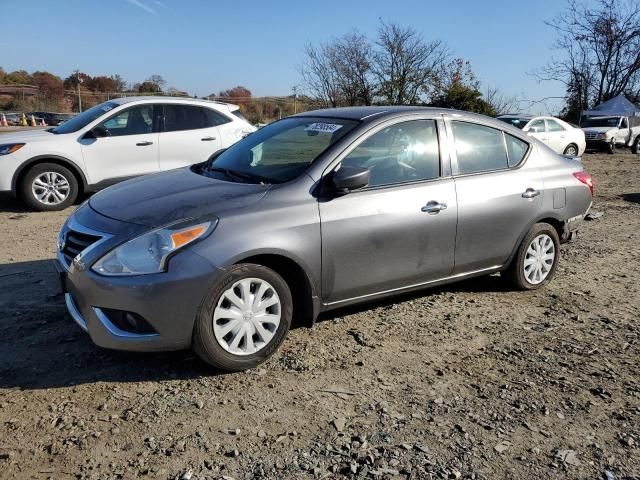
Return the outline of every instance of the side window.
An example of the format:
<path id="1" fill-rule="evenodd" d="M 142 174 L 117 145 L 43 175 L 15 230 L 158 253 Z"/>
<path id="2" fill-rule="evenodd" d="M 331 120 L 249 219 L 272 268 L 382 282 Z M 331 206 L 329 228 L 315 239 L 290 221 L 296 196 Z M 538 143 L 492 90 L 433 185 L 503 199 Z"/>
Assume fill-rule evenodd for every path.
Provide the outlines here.
<path id="1" fill-rule="evenodd" d="M 440 168 L 439 147 L 435 120 L 413 120 L 390 126 L 372 135 L 355 148 L 348 156 L 343 159 L 342 164 L 370 168 L 370 181 L 369 186 L 389 185 L 412 181 L 433 179 L 440 176 Z"/>
<path id="2" fill-rule="evenodd" d="M 620 125 L 620 129 L 627 129 L 628 127 L 628 123 L 626 118 L 623 118 Z"/>
<path id="3" fill-rule="evenodd" d="M 227 123 L 231 122 L 232 120 L 224 115 L 212 109 L 208 108 L 202 108 L 205 115 L 208 127 L 221 125 Z"/>
<path id="4" fill-rule="evenodd" d="M 153 126 L 153 105 L 149 104 L 145 104 L 132 107 L 121 112 L 103 122 L 101 126 L 108 130 L 111 136 L 116 136 L 135 135 L 152 133 L 154 131 Z"/>
<path id="5" fill-rule="evenodd" d="M 458 169 L 460 174 L 472 173 L 502 169 L 506 169 L 508 165 L 507 157 L 504 144 L 502 131 L 489 127 L 481 125 L 456 121 L 451 122 L 457 156 Z"/>
<path id="6" fill-rule="evenodd" d="M 528 143 L 513 136 L 505 133 L 505 138 L 507 147 L 508 163 L 509 167 L 513 167 L 519 164 L 524 158 L 526 154 L 529 147 Z"/>
<path id="7" fill-rule="evenodd" d="M 200 129 L 208 127 L 207 122 L 203 109 L 197 106 L 185 105 L 173 105 L 165 104 L 164 107 L 165 129 L 166 132 Z"/>
<path id="8" fill-rule="evenodd" d="M 556 121 L 551 119 L 547 119 L 547 127 L 549 132 L 565 131 L 565 128 L 560 124 Z"/>
<path id="9" fill-rule="evenodd" d="M 541 133 L 546 131 L 545 123 L 544 119 L 539 119 L 533 121 L 528 125 L 527 130 L 528 131 L 537 133 Z"/>

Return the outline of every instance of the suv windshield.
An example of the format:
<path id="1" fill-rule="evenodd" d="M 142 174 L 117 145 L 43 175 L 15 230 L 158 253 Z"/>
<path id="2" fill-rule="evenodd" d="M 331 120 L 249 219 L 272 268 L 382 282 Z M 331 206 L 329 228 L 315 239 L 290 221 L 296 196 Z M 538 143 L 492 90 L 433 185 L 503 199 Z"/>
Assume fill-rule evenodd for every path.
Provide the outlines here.
<path id="1" fill-rule="evenodd" d="M 119 106 L 119 104 L 114 102 L 105 102 L 89 109 L 71 118 L 62 124 L 50 131 L 56 134 L 63 134 L 76 132 L 106 113 Z"/>
<path id="2" fill-rule="evenodd" d="M 209 175 L 224 175 L 225 179 L 264 183 L 280 183 L 293 179 L 303 172 L 319 155 L 354 128 L 359 122 L 349 120 L 329 118 L 291 117 L 271 124 L 249 135 L 226 150 L 205 167 L 204 172 Z"/>
<path id="3" fill-rule="evenodd" d="M 520 129 L 523 129 L 526 124 L 532 119 L 530 118 L 508 117 L 498 117 L 497 119 Z"/>
<path id="4" fill-rule="evenodd" d="M 620 117 L 603 117 L 599 118 L 590 118 L 584 119 L 581 125 L 583 127 L 617 127 L 620 121 Z"/>

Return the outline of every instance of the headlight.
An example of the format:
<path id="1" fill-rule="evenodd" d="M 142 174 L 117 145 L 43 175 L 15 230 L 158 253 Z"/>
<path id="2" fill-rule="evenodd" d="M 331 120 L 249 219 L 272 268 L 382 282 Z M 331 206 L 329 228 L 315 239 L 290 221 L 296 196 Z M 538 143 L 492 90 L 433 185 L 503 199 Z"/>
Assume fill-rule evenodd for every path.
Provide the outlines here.
<path id="1" fill-rule="evenodd" d="M 599 133 L 597 138 L 602 139 L 606 139 L 606 133 Z"/>
<path id="2" fill-rule="evenodd" d="M 101 258 L 92 266 L 92 270 L 102 275 L 113 276 L 139 275 L 156 273 L 164 271 L 168 257 L 181 248 L 208 234 L 215 226 L 215 222 L 208 221 L 203 223 L 184 227 L 182 222 L 179 226 L 171 226 L 151 231 L 133 239 L 117 247 Z"/>
<path id="3" fill-rule="evenodd" d="M 26 144 L 24 143 L 11 143 L 7 144 L 0 144 L 0 155 L 7 155 L 15 152 L 21 148 Z"/>

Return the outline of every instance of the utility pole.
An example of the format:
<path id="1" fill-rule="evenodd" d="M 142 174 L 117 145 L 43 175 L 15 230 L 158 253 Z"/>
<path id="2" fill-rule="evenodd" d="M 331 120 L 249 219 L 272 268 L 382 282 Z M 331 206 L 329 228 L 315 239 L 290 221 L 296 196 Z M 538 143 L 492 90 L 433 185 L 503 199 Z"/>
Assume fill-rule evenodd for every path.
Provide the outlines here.
<path id="1" fill-rule="evenodd" d="M 82 111 L 82 107 L 81 92 L 80 85 L 82 82 L 81 77 L 80 79 L 80 74 L 79 70 L 76 70 L 77 83 L 78 95 L 78 106 L 80 114 Z"/>
<path id="2" fill-rule="evenodd" d="M 298 113 L 297 112 L 297 86 L 293 86 L 294 102 L 294 114 Z"/>

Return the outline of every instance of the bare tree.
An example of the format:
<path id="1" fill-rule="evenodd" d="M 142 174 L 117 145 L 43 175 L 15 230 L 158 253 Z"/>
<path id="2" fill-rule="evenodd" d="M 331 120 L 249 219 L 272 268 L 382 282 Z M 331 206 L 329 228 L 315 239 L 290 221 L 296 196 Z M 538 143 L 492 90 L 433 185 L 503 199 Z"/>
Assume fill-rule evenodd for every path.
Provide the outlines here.
<path id="1" fill-rule="evenodd" d="M 338 106 L 339 102 L 339 95 L 338 74 L 333 63 L 334 54 L 333 47 L 330 43 L 323 43 L 318 48 L 308 43 L 304 49 L 304 60 L 300 67 L 300 71 L 304 84 L 310 95 L 327 106 L 334 107 Z"/>
<path id="2" fill-rule="evenodd" d="M 336 71 L 336 78 L 339 90 L 347 105 L 370 105 L 373 99 L 375 86 L 372 76 L 372 46 L 367 37 L 357 31 L 353 31 L 337 39 L 330 50 L 331 62 Z"/>
<path id="3" fill-rule="evenodd" d="M 322 44 L 317 47 L 309 44 L 304 49 L 305 58 L 300 69 L 306 89 L 316 98 L 329 106 L 371 104 L 373 98 L 374 86 L 372 79 L 371 67 L 372 47 L 366 36 L 354 31 L 336 39 Z"/>
<path id="4" fill-rule="evenodd" d="M 588 108 L 589 104 L 596 104 L 625 92 L 632 96 L 640 96 L 640 3 L 636 0 L 598 0 L 596 6 L 587 5 L 578 0 L 569 0 L 566 10 L 562 16 L 546 23 L 558 33 L 557 49 L 563 53 L 560 57 L 554 58 L 544 67 L 535 73 L 538 79 L 560 81 L 566 86 L 568 101 L 576 104 L 573 108 Z"/>
<path id="5" fill-rule="evenodd" d="M 506 96 L 496 87 L 487 86 L 484 95 L 484 99 L 493 109 L 498 114 L 503 114 L 516 111 L 519 104 L 517 96 Z"/>
<path id="6" fill-rule="evenodd" d="M 449 56 L 448 47 L 440 40 L 427 41 L 413 28 L 385 22 L 381 20 L 376 43 L 378 48 L 374 56 L 375 60 L 373 69 L 378 79 L 380 97 L 389 104 L 413 104 L 421 102 L 425 94 L 429 95 L 434 82 Z"/>

